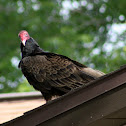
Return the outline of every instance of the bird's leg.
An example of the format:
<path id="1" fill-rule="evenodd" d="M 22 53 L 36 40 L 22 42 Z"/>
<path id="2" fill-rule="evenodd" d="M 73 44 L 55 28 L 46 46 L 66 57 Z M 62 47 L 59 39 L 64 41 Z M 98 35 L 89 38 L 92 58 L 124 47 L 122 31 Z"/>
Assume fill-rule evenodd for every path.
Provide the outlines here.
<path id="1" fill-rule="evenodd" d="M 46 101 L 46 103 L 50 101 L 51 101 L 52 96 L 50 94 L 43 92 L 45 93 L 41 92 L 43 96 Z"/>

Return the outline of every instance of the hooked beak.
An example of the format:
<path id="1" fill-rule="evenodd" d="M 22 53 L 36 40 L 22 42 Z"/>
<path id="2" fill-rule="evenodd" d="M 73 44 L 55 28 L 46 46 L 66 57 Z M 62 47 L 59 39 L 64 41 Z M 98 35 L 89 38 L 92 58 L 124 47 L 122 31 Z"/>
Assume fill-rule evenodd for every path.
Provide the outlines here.
<path id="1" fill-rule="evenodd" d="M 25 47 L 26 40 L 22 40 L 22 43 Z"/>
<path id="2" fill-rule="evenodd" d="M 20 35 L 17 36 L 20 38 L 20 39 L 23 45 L 25 46 L 26 40 L 24 38 L 23 41 Z"/>

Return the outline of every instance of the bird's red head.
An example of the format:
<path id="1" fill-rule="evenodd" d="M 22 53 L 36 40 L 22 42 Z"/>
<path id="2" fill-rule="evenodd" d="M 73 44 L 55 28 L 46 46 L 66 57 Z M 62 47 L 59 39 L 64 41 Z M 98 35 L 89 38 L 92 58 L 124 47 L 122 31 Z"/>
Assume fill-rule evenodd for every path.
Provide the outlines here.
<path id="1" fill-rule="evenodd" d="M 30 37 L 27 31 L 25 30 L 24 30 L 20 31 L 20 33 L 18 35 L 23 45 L 25 46 L 26 41 L 29 39 L 30 39 Z"/>

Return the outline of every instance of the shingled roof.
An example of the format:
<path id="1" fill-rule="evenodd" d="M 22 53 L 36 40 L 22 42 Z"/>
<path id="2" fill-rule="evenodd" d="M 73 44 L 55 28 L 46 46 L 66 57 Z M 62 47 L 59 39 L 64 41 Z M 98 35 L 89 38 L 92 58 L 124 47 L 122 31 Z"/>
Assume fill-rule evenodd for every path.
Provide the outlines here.
<path id="1" fill-rule="evenodd" d="M 73 126 L 120 126 L 125 124 L 126 122 L 126 71 L 126 67 L 123 67 L 118 70 L 104 76 L 92 82 L 87 84 L 87 85 L 77 89 L 61 97 L 41 106 L 37 108 L 27 112 L 23 115 L 10 121 L 3 124 L 5 126 L 37 126 L 35 125 L 42 126 Z"/>

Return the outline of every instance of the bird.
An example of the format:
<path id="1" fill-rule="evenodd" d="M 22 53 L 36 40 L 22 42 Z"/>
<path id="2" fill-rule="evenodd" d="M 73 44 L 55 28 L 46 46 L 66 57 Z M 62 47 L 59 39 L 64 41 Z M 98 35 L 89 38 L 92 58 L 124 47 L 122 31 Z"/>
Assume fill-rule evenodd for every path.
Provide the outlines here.
<path id="1" fill-rule="evenodd" d="M 59 97 L 77 88 L 87 84 L 88 83 L 106 74 L 103 73 L 103 72 L 96 70 L 93 69 L 76 61 L 71 59 L 66 56 L 54 53 L 44 51 L 38 44 L 29 34 L 26 30 L 21 30 L 18 35 L 20 39 L 21 59 L 18 66 L 21 70 L 24 75 L 27 79 L 30 84 L 31 85 L 37 90 L 41 92 L 46 102 L 52 100 L 53 96 L 59 96 Z"/>

